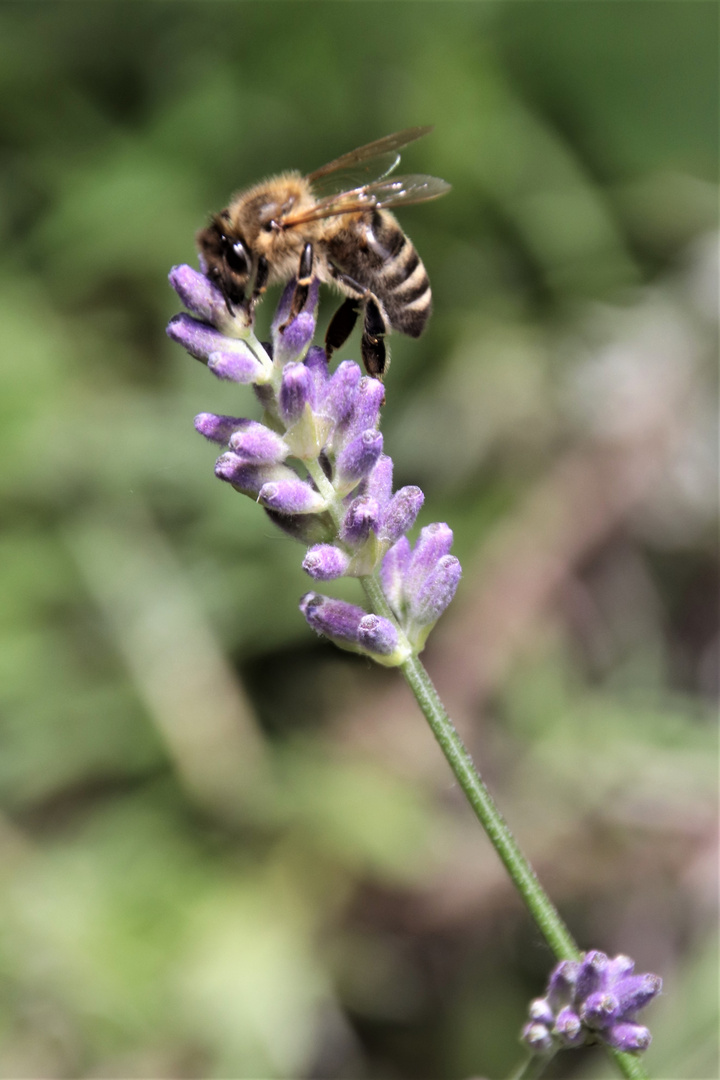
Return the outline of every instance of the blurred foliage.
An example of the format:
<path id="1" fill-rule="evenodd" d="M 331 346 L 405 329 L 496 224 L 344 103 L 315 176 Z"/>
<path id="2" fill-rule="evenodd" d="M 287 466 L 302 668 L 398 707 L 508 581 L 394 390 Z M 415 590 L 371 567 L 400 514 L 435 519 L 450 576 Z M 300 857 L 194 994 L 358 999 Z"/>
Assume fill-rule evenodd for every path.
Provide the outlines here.
<path id="1" fill-rule="evenodd" d="M 427 664 L 515 830 L 583 946 L 630 953 L 666 980 L 647 1063 L 656 1078 L 717 1077 L 716 824 L 717 559 L 716 530 L 717 5 L 698 3 L 311 3 L 7 3 L 0 7 L 0 323 L 3 335 L 0 578 L 0 1077 L 464 1078 L 507 1074 L 528 1000 L 542 989 L 551 960 L 508 885 L 400 680 L 313 639 L 298 611 L 301 549 L 272 531 L 259 509 L 212 479 L 213 451 L 193 434 L 193 414 L 257 409 L 166 341 L 163 327 L 178 306 L 165 281 L 171 264 L 194 259 L 193 233 L 233 190 L 283 168 L 311 169 L 359 144 L 413 124 L 435 123 L 433 135 L 406 150 L 405 166 L 450 180 L 452 196 L 402 213 L 434 281 L 435 315 L 423 340 L 394 339 L 383 432 L 401 483 L 420 483 L 428 496 L 421 521 L 448 520 L 466 572 L 459 596 L 427 648 Z M 597 1051 L 557 1058 L 554 1076 L 609 1077 L 609 1062 Z M 267 328 L 273 296 L 259 314 Z"/>

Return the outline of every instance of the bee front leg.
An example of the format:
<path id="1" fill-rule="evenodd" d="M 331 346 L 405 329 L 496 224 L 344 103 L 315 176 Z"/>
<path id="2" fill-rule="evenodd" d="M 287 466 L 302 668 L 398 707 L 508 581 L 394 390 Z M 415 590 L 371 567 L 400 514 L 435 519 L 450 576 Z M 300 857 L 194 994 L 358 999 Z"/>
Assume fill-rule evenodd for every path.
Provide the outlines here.
<path id="1" fill-rule="evenodd" d="M 266 290 L 269 273 L 269 266 L 265 256 L 260 256 L 258 260 L 252 294 L 250 298 L 250 309 L 251 311 L 262 296 Z"/>
<path id="2" fill-rule="evenodd" d="M 307 300 L 312 279 L 313 255 L 313 248 L 312 243 L 308 242 L 303 249 L 300 260 L 296 285 L 293 295 L 289 315 L 280 328 L 280 333 L 284 332 L 287 327 L 302 310 Z"/>

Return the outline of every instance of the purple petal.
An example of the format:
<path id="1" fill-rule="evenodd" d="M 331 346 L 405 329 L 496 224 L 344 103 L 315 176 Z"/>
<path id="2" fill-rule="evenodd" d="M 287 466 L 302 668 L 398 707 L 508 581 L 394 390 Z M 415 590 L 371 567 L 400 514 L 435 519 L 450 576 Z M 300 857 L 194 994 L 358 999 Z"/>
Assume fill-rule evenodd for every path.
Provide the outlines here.
<path id="1" fill-rule="evenodd" d="M 350 558 L 345 552 L 333 545 L 325 543 L 315 545 L 308 550 L 302 564 L 304 570 L 313 578 L 317 580 L 331 580 L 343 576 L 348 566 Z"/>

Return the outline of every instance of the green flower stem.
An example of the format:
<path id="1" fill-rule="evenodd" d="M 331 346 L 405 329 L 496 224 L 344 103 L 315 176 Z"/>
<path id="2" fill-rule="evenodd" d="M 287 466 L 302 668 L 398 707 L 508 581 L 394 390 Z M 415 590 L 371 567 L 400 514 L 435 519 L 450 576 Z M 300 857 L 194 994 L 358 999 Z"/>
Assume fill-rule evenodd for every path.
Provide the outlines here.
<path id="1" fill-rule="evenodd" d="M 418 657 L 412 656 L 400 666 L 403 673 L 443 752 L 464 793 L 557 960 L 580 960 L 582 954 L 556 909 L 540 884 L 531 865 L 517 843 L 501 813 L 476 769 L 468 752 L 445 710 L 425 669 Z M 647 1080 L 647 1074 L 637 1056 L 607 1048 L 622 1074 L 631 1080 Z M 379 583 L 373 576 L 361 580 L 375 612 L 387 618 L 393 618 Z M 518 1079 L 539 1076 L 550 1059 L 544 1054 L 541 1060 L 534 1056 L 523 1068 L 531 1071 L 520 1073 Z"/>
<path id="2" fill-rule="evenodd" d="M 519 847 L 507 824 L 476 769 L 468 752 L 443 707 L 424 667 L 419 659 L 413 656 L 403 664 L 401 669 L 417 700 L 461 787 L 548 944 L 558 960 L 580 960 L 582 955 L 556 909 L 542 888 L 529 862 Z"/>

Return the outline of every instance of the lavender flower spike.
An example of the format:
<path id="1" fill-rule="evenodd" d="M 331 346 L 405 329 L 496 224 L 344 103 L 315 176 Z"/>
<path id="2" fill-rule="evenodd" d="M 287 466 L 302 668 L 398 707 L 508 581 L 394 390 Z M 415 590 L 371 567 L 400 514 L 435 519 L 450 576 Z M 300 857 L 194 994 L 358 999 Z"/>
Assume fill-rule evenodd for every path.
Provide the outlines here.
<path id="1" fill-rule="evenodd" d="M 650 1045 L 651 1036 L 648 1028 L 636 1022 L 636 1013 L 661 992 L 662 984 L 660 977 L 651 973 L 633 975 L 634 963 L 629 957 L 621 955 L 612 960 L 599 950 L 591 950 L 579 962 L 565 961 L 557 965 L 551 974 L 545 996 L 532 1002 L 529 1011 L 529 1024 L 524 1028 L 522 1038 L 534 1053 L 546 1052 L 552 1045 L 556 1048 L 577 1046 L 601 1040 L 615 1049 L 627 1052 L 642 1052 Z"/>
<path id="2" fill-rule="evenodd" d="M 341 646 L 389 666 L 398 665 L 421 650 L 433 624 L 453 597 L 460 575 L 459 563 L 449 553 L 453 532 L 444 524 L 424 528 L 413 550 L 405 536 L 414 523 L 425 499 L 419 487 L 407 486 L 393 494 L 393 463 L 384 452 L 379 422 L 385 392 L 382 382 L 362 375 L 357 364 L 344 360 L 331 375 L 324 350 L 311 344 L 315 328 L 319 283 L 313 280 L 301 310 L 291 317 L 297 285 L 292 280 L 284 291 L 272 324 L 272 345 L 266 349 L 254 338 L 251 304 L 234 313 L 215 283 L 188 266 L 173 267 L 169 281 L 189 311 L 172 319 L 167 334 L 200 360 L 219 378 L 237 384 L 252 384 L 264 413 L 260 420 L 201 412 L 195 422 L 198 432 L 226 448 L 215 464 L 215 475 L 260 504 L 276 526 L 309 546 L 302 567 L 317 582 L 350 576 L 365 579 L 375 613 L 312 593 L 303 598 L 301 609 L 311 627 Z"/>

